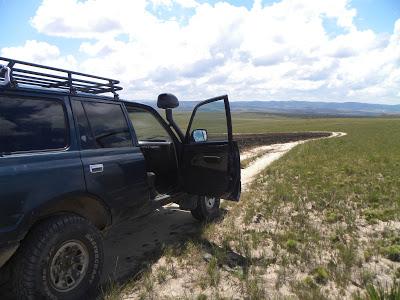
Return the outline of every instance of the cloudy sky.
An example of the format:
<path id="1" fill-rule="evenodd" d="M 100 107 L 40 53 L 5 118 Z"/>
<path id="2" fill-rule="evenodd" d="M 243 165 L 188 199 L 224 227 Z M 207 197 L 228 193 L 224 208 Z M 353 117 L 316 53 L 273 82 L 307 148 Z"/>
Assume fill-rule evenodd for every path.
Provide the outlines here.
<path id="1" fill-rule="evenodd" d="M 275 100 L 354 101 L 377 103 L 400 104 L 400 0 L 288 0 L 276 1 L 158 0 L 0 0 L 0 52 L 2 56 L 92 73 L 121 80 L 124 87 L 123 97 L 130 99 L 154 99 L 160 92 L 171 92 L 186 100 L 196 100 L 221 94 L 228 93 L 233 100 Z"/>

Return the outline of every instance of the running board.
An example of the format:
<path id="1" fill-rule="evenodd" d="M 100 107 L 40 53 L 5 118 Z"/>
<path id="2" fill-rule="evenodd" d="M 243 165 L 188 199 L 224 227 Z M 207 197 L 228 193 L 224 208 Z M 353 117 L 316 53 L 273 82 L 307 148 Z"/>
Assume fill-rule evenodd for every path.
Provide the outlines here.
<path id="1" fill-rule="evenodd" d="M 159 194 L 149 202 L 151 205 L 153 209 L 155 209 L 173 202 L 179 204 L 181 209 L 186 210 L 190 210 L 196 207 L 197 205 L 197 198 L 198 196 L 186 194 L 187 193 L 177 192 L 179 193 L 167 194 Z"/>
<path id="2" fill-rule="evenodd" d="M 171 195 L 167 194 L 158 194 L 154 199 L 150 200 L 151 205 L 154 207 L 159 207 L 163 206 L 172 202 L 171 199 L 172 198 Z"/>

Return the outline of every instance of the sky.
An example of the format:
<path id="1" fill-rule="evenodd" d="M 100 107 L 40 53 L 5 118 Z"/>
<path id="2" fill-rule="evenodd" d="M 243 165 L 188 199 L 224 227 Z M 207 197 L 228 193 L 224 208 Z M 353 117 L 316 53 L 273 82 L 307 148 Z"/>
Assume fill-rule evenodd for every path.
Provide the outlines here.
<path id="1" fill-rule="evenodd" d="M 353 101 L 371 103 L 400 104 L 400 0 L 307 0 L 255 1 L 180 0 L 0 0 L 0 56 L 24 60 L 119 79 L 124 89 L 121 96 L 130 100 L 154 100 L 160 92 L 170 92 L 176 94 L 181 100 L 199 100 L 227 93 L 231 100 L 293 100 L 341 102 Z"/>

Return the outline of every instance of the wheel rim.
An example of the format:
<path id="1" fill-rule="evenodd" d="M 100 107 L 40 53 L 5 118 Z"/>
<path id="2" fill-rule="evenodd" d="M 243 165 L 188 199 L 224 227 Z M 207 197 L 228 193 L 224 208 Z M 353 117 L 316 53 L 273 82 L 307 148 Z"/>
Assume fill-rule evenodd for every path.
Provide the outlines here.
<path id="1" fill-rule="evenodd" d="M 89 253 L 86 246 L 81 242 L 76 240 L 72 240 L 64 243 L 57 251 L 53 257 L 50 266 L 50 277 L 53 287 L 60 292 L 67 292 L 72 290 L 78 286 L 85 276 L 87 272 L 89 261 Z"/>
<path id="2" fill-rule="evenodd" d="M 216 197 L 205 197 L 205 204 L 207 209 L 209 210 L 213 208 L 215 204 L 216 199 L 214 198 Z"/>

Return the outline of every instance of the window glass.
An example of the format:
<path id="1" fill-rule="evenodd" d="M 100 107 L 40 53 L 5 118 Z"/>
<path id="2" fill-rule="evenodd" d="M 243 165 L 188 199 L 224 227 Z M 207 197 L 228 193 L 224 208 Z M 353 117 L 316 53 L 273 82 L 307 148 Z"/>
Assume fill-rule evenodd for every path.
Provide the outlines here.
<path id="1" fill-rule="evenodd" d="M 83 149 L 91 149 L 96 148 L 96 146 L 86 115 L 81 101 L 72 100 L 72 104 L 73 112 L 77 121 L 79 133 L 79 138 L 82 150 Z"/>
<path id="2" fill-rule="evenodd" d="M 119 104 L 104 103 L 98 102 L 84 102 L 84 107 L 92 132 L 93 132 L 95 145 L 99 148 L 133 147 L 132 141 L 129 129 L 121 107 Z"/>
<path id="3" fill-rule="evenodd" d="M 131 107 L 127 107 L 129 117 L 132 123 L 138 140 L 141 141 L 151 141 L 155 142 L 164 141 L 171 141 L 171 138 L 169 134 L 165 129 L 159 122 L 154 115 L 149 112 L 145 110 L 140 109 Z"/>
<path id="4" fill-rule="evenodd" d="M 65 114 L 62 103 L 55 100 L 48 100 L 0 96 L 0 153 L 7 153 L 29 151 L 36 151 L 60 149 L 65 148 L 68 142 L 68 137 L 66 125 Z"/>
<path id="5" fill-rule="evenodd" d="M 207 132 L 207 141 L 224 141 L 228 140 L 227 122 L 226 117 L 225 105 L 223 100 L 221 100 L 208 103 L 203 105 L 198 108 L 194 117 L 190 130 L 191 135 L 195 129 L 205 129 Z"/>

